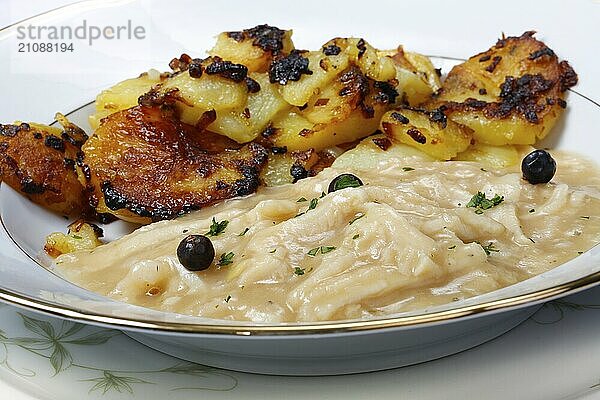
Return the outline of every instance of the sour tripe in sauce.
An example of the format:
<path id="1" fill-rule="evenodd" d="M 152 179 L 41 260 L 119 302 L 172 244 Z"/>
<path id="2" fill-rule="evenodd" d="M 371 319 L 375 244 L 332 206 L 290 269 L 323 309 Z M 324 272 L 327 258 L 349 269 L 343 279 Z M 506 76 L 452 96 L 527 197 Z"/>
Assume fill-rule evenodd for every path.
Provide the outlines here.
<path id="1" fill-rule="evenodd" d="M 172 221 L 163 221 L 139 228 L 131 234 L 93 250 L 63 255 L 56 260 L 57 269 L 69 280 L 111 298 L 156 309 L 211 318 L 265 322 L 317 321 L 381 316 L 471 297 L 513 284 L 553 268 L 577 256 L 600 241 L 600 174 L 593 163 L 565 153 L 553 152 L 559 168 L 551 183 L 534 185 L 523 179 L 521 170 L 517 166 L 501 170 L 490 170 L 475 162 L 438 162 L 414 153 L 410 156 L 381 152 L 375 158 L 361 146 L 338 159 L 335 164 L 318 175 L 289 185 L 260 189 L 257 194 L 198 211 Z M 207 235 L 214 246 L 215 258 L 209 269 L 192 273 L 182 265 L 177 256 L 177 249 L 182 240 L 192 234 Z M 343 173 L 360 177 L 363 185 L 329 192 L 330 183 Z M 370 157 L 370 162 L 356 163 L 356 157 Z"/>

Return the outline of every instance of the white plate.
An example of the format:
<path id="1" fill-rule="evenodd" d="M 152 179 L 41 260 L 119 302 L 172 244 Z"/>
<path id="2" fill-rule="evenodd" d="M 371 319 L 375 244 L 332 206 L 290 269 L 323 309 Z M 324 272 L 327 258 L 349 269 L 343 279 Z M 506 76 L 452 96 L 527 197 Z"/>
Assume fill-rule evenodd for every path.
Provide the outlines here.
<path id="1" fill-rule="evenodd" d="M 528 317 L 543 301 L 596 284 L 600 278 L 600 247 L 595 248 L 569 263 L 542 275 L 505 289 L 457 303 L 380 320 L 306 325 L 260 326 L 243 323 L 222 323 L 150 310 L 115 302 L 69 284 L 33 262 L 48 232 L 64 229 L 65 221 L 33 205 L 3 185 L 0 191 L 0 213 L 5 230 L 0 230 L 0 298 L 24 307 L 90 323 L 121 328 L 139 341 L 179 357 L 232 369 L 265 373 L 314 375 L 347 373 L 384 369 L 433 359 L 471 347 L 502 334 Z M 444 11 L 445 3 L 430 1 L 414 9 L 408 4 L 378 3 L 372 15 L 366 16 L 364 4 L 348 2 L 338 5 L 303 2 L 291 14 L 288 6 L 273 2 L 250 8 L 246 3 L 208 4 L 181 2 L 165 5 L 160 2 L 92 1 L 77 4 L 43 16 L 28 23 L 79 26 L 84 21 L 101 26 L 128 23 L 145 26 L 148 38 L 138 41 L 99 41 L 90 46 L 76 40 L 73 54 L 16 54 L 18 40 L 16 27 L 0 32 L 0 55 L 10 62 L 0 65 L 0 76 L 11 76 L 5 84 L 13 95 L 0 98 L 3 120 L 19 119 L 45 121 L 55 110 L 68 111 L 88 102 L 103 87 L 152 67 L 163 69 L 167 60 L 184 51 L 195 55 L 210 47 L 213 36 L 218 32 L 252 26 L 265 21 L 267 9 L 269 23 L 295 29 L 297 47 L 315 48 L 331 37 L 348 35 L 363 36 L 379 48 L 389 48 L 403 42 L 408 48 L 429 54 L 463 57 L 488 48 L 502 30 L 514 35 L 534 27 L 544 33 L 540 36 L 563 57 L 572 60 L 583 81 L 577 90 L 590 95 L 597 84 L 591 80 L 591 66 L 583 63 L 587 50 L 578 30 L 565 31 L 551 22 L 562 15 L 549 3 L 544 1 L 545 19 L 530 18 L 524 26 L 517 18 L 522 15 L 533 16 L 542 4 L 505 3 L 500 10 L 464 3 L 450 14 Z M 600 159 L 600 138 L 589 134 L 590 127 L 600 126 L 600 108 L 590 100 L 571 94 L 568 111 L 547 142 L 559 148 L 575 150 Z M 597 32 L 588 3 L 582 3 L 571 12 L 578 17 L 578 28 L 590 24 L 590 32 Z M 483 25 L 475 10 L 494 14 L 502 26 Z M 81 109 L 73 115 L 74 122 L 84 122 L 88 109 Z M 114 234 L 123 226 L 115 223 L 108 228 Z M 448 59 L 438 58 L 438 62 L 448 63 Z M 29 259 L 21 249 L 34 257 Z"/>

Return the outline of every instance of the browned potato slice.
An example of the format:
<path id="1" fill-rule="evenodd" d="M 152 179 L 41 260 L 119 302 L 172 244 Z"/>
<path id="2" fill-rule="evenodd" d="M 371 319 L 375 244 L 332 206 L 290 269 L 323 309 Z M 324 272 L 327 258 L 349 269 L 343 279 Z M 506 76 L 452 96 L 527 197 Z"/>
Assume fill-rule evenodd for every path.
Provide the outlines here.
<path id="1" fill-rule="evenodd" d="M 335 153 L 331 151 L 323 152 L 317 152 L 312 149 L 305 151 L 295 151 L 287 152 L 285 148 L 281 148 L 273 147 L 266 166 L 261 173 L 261 183 L 266 186 L 276 186 L 296 182 L 297 180 L 316 175 L 325 168 L 329 167 L 334 161 L 336 157 Z"/>
<path id="2" fill-rule="evenodd" d="M 554 52 L 543 43 L 533 38 L 534 32 L 527 32 L 519 37 L 510 37 L 501 39 L 490 49 L 471 58 L 464 63 L 453 68 L 448 75 L 438 96 L 424 106 L 430 109 L 443 106 L 449 118 L 472 129 L 477 142 L 495 145 L 512 144 L 532 144 L 538 139 L 545 137 L 556 122 L 566 105 L 564 91 L 577 83 L 577 76 L 566 61 L 559 61 Z"/>
<path id="3" fill-rule="evenodd" d="M 17 123 L 13 125 L 0 125 L 0 174 L 1 180 L 34 202 L 44 207 L 65 215 L 75 214 L 83 211 L 88 203 L 82 186 L 79 182 L 75 167 L 77 155 L 80 146 L 87 137 L 84 132 L 60 115 L 56 116 L 65 124 L 64 129 L 33 123 Z"/>
<path id="4" fill-rule="evenodd" d="M 87 184 L 97 211 L 111 213 L 122 219 L 140 223 L 172 218 L 189 211 L 203 207 L 231 197 L 247 195 L 254 192 L 259 184 L 259 174 L 267 158 L 267 151 L 261 145 L 254 143 L 241 147 L 225 137 L 196 129 L 162 113 L 159 108 L 139 106 L 109 115 L 83 147 L 85 168 L 88 169 Z"/>
<path id="5" fill-rule="evenodd" d="M 194 125 L 200 120 L 204 112 L 214 110 L 218 112 L 242 107 L 246 104 L 248 91 L 245 81 L 247 70 L 244 66 L 230 63 L 218 58 L 210 58 L 205 60 L 194 59 L 188 70 L 183 71 L 172 76 L 156 87 L 157 95 L 144 96 L 152 101 L 165 101 L 165 99 L 174 101 L 180 112 L 182 121 Z M 209 67 L 216 65 L 215 69 L 222 65 L 231 73 L 228 78 L 226 72 L 221 73 L 193 72 L 204 70 Z"/>
<path id="6" fill-rule="evenodd" d="M 391 58 L 386 55 L 379 52 L 362 38 L 334 38 L 322 46 L 322 53 L 329 56 L 339 55 L 343 55 L 359 68 L 368 77 L 377 81 L 387 81 L 394 78 L 396 74 L 394 62 Z"/>
<path id="7" fill-rule="evenodd" d="M 398 94 L 392 84 L 385 82 L 377 82 L 366 77 L 358 67 L 353 66 L 340 75 L 332 85 L 333 89 L 324 91 L 322 98 L 320 94 L 313 98 L 305 110 L 290 111 L 280 114 L 272 123 L 272 134 L 268 139 L 272 141 L 275 146 L 285 146 L 290 150 L 303 150 L 314 149 L 318 151 L 347 142 L 351 142 L 370 135 L 378 129 L 381 116 L 387 111 L 394 102 Z"/>
<path id="8" fill-rule="evenodd" d="M 397 142 L 406 144 L 416 148 L 433 157 L 442 160 L 448 160 L 467 149 L 471 142 L 471 131 L 467 128 L 451 121 L 439 110 L 433 112 L 417 109 L 404 108 L 386 113 L 381 120 L 381 129 L 388 137 Z"/>
<path id="9" fill-rule="evenodd" d="M 259 84 L 260 88 L 258 91 L 248 93 L 247 101 L 243 106 L 233 110 L 224 112 L 216 112 L 216 118 L 214 122 L 210 124 L 208 128 L 213 132 L 226 136 L 240 143 L 244 143 L 256 139 L 257 136 L 264 131 L 277 114 L 286 109 L 292 108 L 280 95 L 275 85 L 270 84 L 268 76 L 264 74 L 253 73 L 248 76 L 253 79 Z"/>
<path id="10" fill-rule="evenodd" d="M 217 38 L 217 42 L 213 48 L 209 53 L 212 56 L 217 56 L 236 63 L 245 65 L 252 72 L 263 72 L 267 71 L 273 56 L 289 54 L 294 47 L 293 43 L 291 39 L 292 33 L 291 29 L 287 31 L 266 25 L 259 25 L 253 28 L 241 31 L 221 33 Z"/>
<path id="11" fill-rule="evenodd" d="M 289 80 L 283 85 L 276 84 L 282 96 L 289 104 L 301 107 L 309 101 L 309 99 L 323 90 L 343 72 L 349 65 L 349 57 L 344 53 L 328 56 L 319 51 L 314 52 L 300 53 L 298 57 L 307 60 L 308 64 L 307 70 L 311 72 L 302 74 L 298 80 Z"/>
<path id="12" fill-rule="evenodd" d="M 381 117 L 385 111 L 385 108 L 378 106 L 372 115 L 367 116 L 359 109 L 354 110 L 346 119 L 338 122 L 327 124 L 313 124 L 301 115 L 296 113 L 290 113 L 275 121 L 273 126 L 281 126 L 272 138 L 273 142 L 276 146 L 284 146 L 291 150 L 303 150 L 312 149 L 321 150 L 344 143 L 351 142 L 367 136 L 375 132 L 379 127 L 379 122 Z"/>
<path id="13" fill-rule="evenodd" d="M 53 257 L 57 257 L 62 254 L 70 253 L 82 250 L 92 250 L 103 243 L 98 239 L 103 236 L 103 230 L 94 224 L 87 223 L 82 219 L 80 219 L 69 225 L 67 234 L 60 232 L 54 232 L 47 236 L 44 248 L 47 254 Z"/>
<path id="14" fill-rule="evenodd" d="M 382 52 L 385 53 L 390 53 L 390 56 L 394 63 L 396 70 L 397 89 L 402 100 L 412 106 L 416 106 L 426 101 L 441 88 L 440 78 L 429 58 L 418 53 L 408 52 L 404 51 L 403 47 L 399 46 L 395 52 Z"/>
<path id="15" fill-rule="evenodd" d="M 96 112 L 88 118 L 90 125 L 94 130 L 99 126 L 101 119 L 115 112 L 123 110 L 137 105 L 139 97 L 149 91 L 155 85 L 166 79 L 169 74 L 162 74 L 155 70 L 150 71 L 142 74 L 138 77 L 122 81 L 111 87 L 103 91 L 96 97 L 95 104 Z"/>
<path id="16" fill-rule="evenodd" d="M 499 169 L 519 164 L 521 161 L 521 155 L 517 147 L 508 145 L 502 146 L 494 146 L 482 144 L 475 144 L 467 149 L 467 150 L 458 154 L 453 160 L 464 161 L 473 161 L 478 162 L 488 167 Z"/>

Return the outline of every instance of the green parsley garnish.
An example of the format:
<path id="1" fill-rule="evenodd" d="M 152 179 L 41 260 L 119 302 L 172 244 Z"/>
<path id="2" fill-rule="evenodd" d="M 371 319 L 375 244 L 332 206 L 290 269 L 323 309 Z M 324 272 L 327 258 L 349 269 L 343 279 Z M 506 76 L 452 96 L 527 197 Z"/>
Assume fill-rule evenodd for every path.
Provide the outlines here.
<path id="1" fill-rule="evenodd" d="M 248 232 L 250 228 L 246 227 L 243 232 L 239 233 L 238 236 L 243 236 Z"/>
<path id="2" fill-rule="evenodd" d="M 335 178 L 332 182 L 332 186 L 329 191 L 331 194 L 331 192 L 347 188 L 353 188 L 362 186 L 361 181 L 355 176 L 351 174 L 344 174 Z"/>
<path id="3" fill-rule="evenodd" d="M 481 192 L 477 192 L 477 194 L 473 196 L 469 202 L 467 203 L 466 207 L 476 208 L 475 213 L 478 214 L 482 214 L 484 209 L 486 210 L 498 205 L 504 201 L 504 196 L 500 196 L 496 194 L 492 199 L 487 199 L 485 194 Z"/>
<path id="4" fill-rule="evenodd" d="M 83 239 L 81 236 L 77 235 L 72 235 L 73 238 L 79 240 Z"/>
<path id="5" fill-rule="evenodd" d="M 320 253 L 323 254 L 329 253 L 330 252 L 336 249 L 336 247 L 332 246 L 319 246 L 321 247 L 317 247 L 310 250 L 307 254 L 314 257 L 315 256 Z"/>
<path id="6" fill-rule="evenodd" d="M 326 193 L 324 192 L 322 192 L 320 198 L 322 198 L 326 196 Z"/>
<path id="7" fill-rule="evenodd" d="M 228 220 L 224 220 L 219 222 L 216 221 L 214 217 L 212 219 L 212 223 L 209 230 L 205 235 L 210 236 L 217 236 L 224 232 L 229 222 Z"/>
<path id="8" fill-rule="evenodd" d="M 305 202 L 308 200 L 304 197 L 302 197 L 300 198 L 295 202 L 301 203 L 299 202 Z"/>
<path id="9" fill-rule="evenodd" d="M 409 171 L 411 171 L 416 170 L 414 168 L 410 167 L 403 167 L 402 170 L 407 172 Z"/>
<path id="10" fill-rule="evenodd" d="M 314 249 L 309 250 L 307 254 L 311 256 L 315 256 L 320 251 L 320 247 L 315 247 L 317 248 L 312 248 Z"/>
<path id="11" fill-rule="evenodd" d="M 478 242 L 485 252 L 487 256 L 491 255 L 492 252 L 499 252 L 499 250 L 495 248 L 493 243 L 491 241 L 488 245 L 484 245 Z"/>
<path id="12" fill-rule="evenodd" d="M 308 209 L 306 211 L 298 213 L 295 217 L 301 216 L 302 215 L 311 210 L 315 209 L 318 203 L 319 199 L 320 198 L 312 198 L 310 201 Z M 305 202 L 307 200 L 303 198 L 302 198 Z"/>
<path id="13" fill-rule="evenodd" d="M 590 216 L 582 216 L 579 218 L 589 220 L 590 218 Z"/>
<path id="14" fill-rule="evenodd" d="M 299 267 L 295 267 L 294 271 L 294 275 L 295 274 L 299 276 L 304 275 L 305 271 L 304 269 Z"/>
<path id="15" fill-rule="evenodd" d="M 226 303 L 228 303 L 231 298 L 231 294 L 230 296 L 229 294 L 225 300 Z"/>
<path id="16" fill-rule="evenodd" d="M 359 234 L 355 234 L 352 239 L 354 240 L 358 238 L 359 238 L 360 235 Z"/>
<path id="17" fill-rule="evenodd" d="M 535 208 L 534 210 L 533 208 L 529 210 L 529 213 L 534 213 L 535 212 Z"/>
<path id="18" fill-rule="evenodd" d="M 321 246 L 321 253 L 324 254 L 325 254 L 332 251 L 336 249 L 336 247 L 332 246 Z"/>
<path id="19" fill-rule="evenodd" d="M 577 253 L 580 255 L 584 253 L 583 251 L 578 251 Z"/>
<path id="20" fill-rule="evenodd" d="M 451 250 L 456 248 L 458 246 L 454 245 L 447 248 Z"/>
<path id="21" fill-rule="evenodd" d="M 365 216 L 365 214 L 363 213 L 359 213 L 359 214 L 355 216 L 356 217 L 352 219 L 349 223 L 349 225 L 351 225 L 355 222 L 361 218 Z"/>
<path id="22" fill-rule="evenodd" d="M 272 249 L 274 250 L 272 250 L 268 252 L 272 254 L 275 253 L 277 249 Z"/>
<path id="23" fill-rule="evenodd" d="M 216 264 L 219 266 L 225 266 L 233 263 L 232 259 L 236 255 L 232 252 L 228 252 L 230 253 L 225 253 L 221 255 L 218 263 Z"/>

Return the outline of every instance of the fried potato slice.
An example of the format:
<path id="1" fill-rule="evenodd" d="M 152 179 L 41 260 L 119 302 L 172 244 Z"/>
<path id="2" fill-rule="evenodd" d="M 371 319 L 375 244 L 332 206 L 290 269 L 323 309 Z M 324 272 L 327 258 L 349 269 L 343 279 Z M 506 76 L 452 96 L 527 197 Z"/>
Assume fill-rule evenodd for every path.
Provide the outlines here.
<path id="1" fill-rule="evenodd" d="M 441 88 L 440 71 L 436 70 L 429 58 L 423 55 L 417 53 L 404 51 L 403 46 L 399 46 L 396 51 L 383 51 L 379 54 L 387 54 L 394 63 L 396 74 L 395 78 L 398 83 L 396 88 L 403 103 L 406 103 L 411 106 L 416 106 L 426 101 Z"/>
<path id="2" fill-rule="evenodd" d="M 212 56 L 217 56 L 235 63 L 245 65 L 250 72 L 266 72 L 274 56 L 284 55 L 288 54 L 295 48 L 291 38 L 292 34 L 292 30 L 282 30 L 278 28 L 267 25 L 259 25 L 255 27 L 241 31 L 229 32 L 224 32 L 218 35 L 216 44 L 208 54 Z"/>
<path id="3" fill-rule="evenodd" d="M 282 113 L 273 121 L 268 139 L 276 146 L 284 146 L 291 150 L 297 150 L 304 151 L 312 148 L 318 151 L 344 143 L 355 141 L 371 134 L 378 129 L 381 116 L 390 109 L 398 94 L 393 85 L 387 82 L 375 81 L 369 78 L 356 66 L 351 66 L 331 83 L 332 89 L 325 91 L 309 102 L 306 109 Z M 327 123 L 322 122 L 328 119 L 328 115 L 330 119 Z"/>
<path id="4" fill-rule="evenodd" d="M 266 166 L 261 173 L 261 183 L 266 186 L 276 186 L 295 182 L 306 177 L 315 176 L 325 168 L 329 167 L 343 150 L 341 149 L 318 152 L 313 149 L 302 151 L 295 151 L 287 152 L 286 148 L 281 148 L 273 147 Z"/>
<path id="5" fill-rule="evenodd" d="M 499 169 L 519 164 L 522 158 L 518 146 L 504 145 L 506 146 L 494 146 L 482 144 L 475 144 L 463 152 L 459 153 L 453 160 L 464 161 L 471 161 L 478 162 L 490 168 Z"/>
<path id="6" fill-rule="evenodd" d="M 86 178 L 92 201 L 98 212 L 107 212 L 127 221 L 142 223 L 173 218 L 186 212 L 206 206 L 228 198 L 254 193 L 259 184 L 259 174 L 267 159 L 267 150 L 257 143 L 241 146 L 225 137 L 196 129 L 164 114 L 160 108 L 137 106 L 108 116 L 83 147 L 85 168 L 89 171 Z"/>
<path id="7" fill-rule="evenodd" d="M 84 192 L 84 187 L 80 184 L 75 168 L 77 157 L 81 144 L 87 139 L 87 135 L 79 128 L 69 122 L 61 115 L 57 113 L 57 118 L 64 124 L 63 129 L 34 123 L 17 123 L 10 125 L 0 125 L 0 177 L 2 181 L 37 204 L 64 215 L 70 215 L 82 212 L 87 207 L 87 198 Z"/>
<path id="8" fill-rule="evenodd" d="M 526 32 L 519 37 L 502 38 L 489 50 L 472 57 L 465 62 L 454 67 L 448 75 L 439 94 L 423 106 L 432 109 L 442 106 L 450 119 L 473 129 L 476 142 L 494 145 L 515 144 L 532 144 L 538 139 L 544 138 L 555 124 L 566 105 L 564 92 L 577 83 L 577 75 L 566 61 L 559 61 L 555 53 L 543 43 L 533 38 L 534 32 Z"/>
<path id="9" fill-rule="evenodd" d="M 414 147 L 439 160 L 448 160 L 467 149 L 471 143 L 472 134 L 471 130 L 450 120 L 439 110 L 432 112 L 420 109 L 403 108 L 386 113 L 381 120 L 381 129 L 391 140 Z"/>
<path id="10" fill-rule="evenodd" d="M 100 124 L 101 119 L 111 114 L 137 105 L 139 97 L 149 91 L 155 85 L 167 79 L 168 74 L 162 73 L 162 74 L 155 70 L 143 73 L 140 76 L 122 81 L 107 89 L 102 91 L 96 98 L 95 103 L 95 113 L 88 117 L 89 124 L 94 131 Z"/>
<path id="11" fill-rule="evenodd" d="M 62 254 L 70 253 L 82 250 L 91 250 L 103 244 L 99 239 L 103 236 L 103 230 L 94 224 L 87 223 L 82 218 L 69 225 L 67 233 L 58 232 L 54 232 L 47 236 L 44 249 L 47 254 L 55 258 Z"/>

